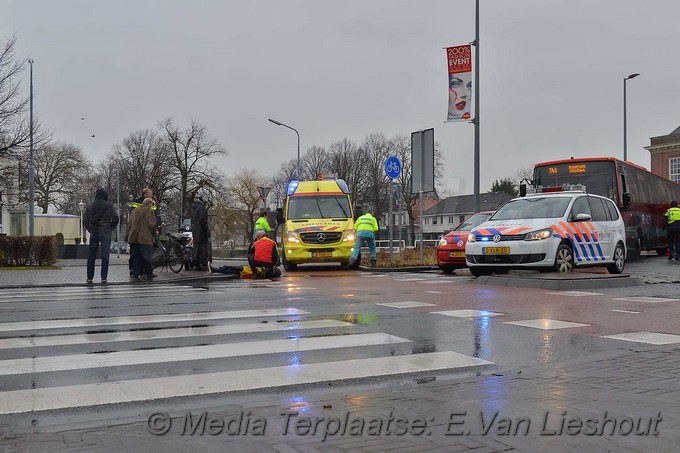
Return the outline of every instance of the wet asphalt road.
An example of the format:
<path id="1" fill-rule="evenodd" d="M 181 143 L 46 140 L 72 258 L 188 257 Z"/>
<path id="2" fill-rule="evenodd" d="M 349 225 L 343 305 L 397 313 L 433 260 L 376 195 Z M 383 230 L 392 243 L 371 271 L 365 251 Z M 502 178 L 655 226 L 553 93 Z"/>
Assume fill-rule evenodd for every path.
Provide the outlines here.
<path id="1" fill-rule="evenodd" d="M 30 371 L 0 376 L 0 390 L 4 392 L 168 376 L 177 376 L 306 364 L 451 351 L 493 362 L 495 367 L 465 372 L 497 373 L 621 348 L 647 350 L 655 346 L 602 337 L 633 332 L 651 332 L 680 335 L 678 284 L 658 283 L 626 288 L 589 290 L 577 293 L 480 285 L 465 271 L 447 277 L 436 271 L 421 273 L 367 273 L 320 266 L 303 267 L 276 282 L 239 280 L 199 286 L 155 285 L 110 288 L 61 289 L 49 288 L 5 294 L 0 303 L 3 326 L 16 322 L 102 318 L 102 326 L 72 327 L 63 324 L 35 330 L 31 325 L 0 332 L 0 340 L 35 337 L 83 337 L 82 343 L 0 348 L 0 361 L 80 355 L 102 355 L 122 351 L 151 351 L 152 355 L 189 346 L 242 344 L 241 350 L 252 347 L 253 342 L 264 343 L 264 351 L 245 356 L 237 352 L 228 357 L 95 367 L 73 370 Z M 55 410 L 38 414 L 0 415 L 0 426 L 9 431 L 50 429 L 51 426 L 139 416 L 151 403 L 139 402 L 80 409 Z M 296 341 L 303 338 L 328 340 L 331 344 L 351 335 L 385 333 L 408 341 L 391 343 L 267 353 L 267 342 Z M 120 317 L 131 319 L 141 315 L 195 314 L 244 310 L 285 309 L 301 309 L 309 314 L 261 316 L 242 319 L 212 319 L 168 321 L 150 319 L 142 324 L 109 324 L 105 318 Z M 680 277 L 680 263 L 668 262 L 665 257 L 648 256 L 628 265 L 626 272 L 653 281 L 672 281 Z M 161 337 L 147 340 L 142 334 L 180 328 L 200 329 L 212 326 L 245 326 L 240 332 Z M 152 403 L 171 407 L 215 407 L 229 404 L 229 397 L 192 397 Z M 336 321 L 343 324 L 322 328 L 290 328 L 255 332 L 257 325 L 275 325 L 288 321 Z M 582 324 L 568 328 L 543 330 L 510 323 L 541 319 Z M 378 373 L 373 377 L 362 380 L 360 384 L 391 385 L 405 381 L 403 377 L 385 378 Z M 457 310 L 482 310 L 482 316 L 454 317 L 439 313 Z M 399 309 L 379 304 L 414 302 L 427 305 Z M 459 376 L 459 372 L 436 373 L 443 379 Z M 267 389 L 240 393 L 243 398 Z M 130 333 L 142 335 L 137 338 L 118 337 Z M 648 300 L 620 300 L 640 296 Z M 318 388 L 323 382 L 309 385 Z"/>

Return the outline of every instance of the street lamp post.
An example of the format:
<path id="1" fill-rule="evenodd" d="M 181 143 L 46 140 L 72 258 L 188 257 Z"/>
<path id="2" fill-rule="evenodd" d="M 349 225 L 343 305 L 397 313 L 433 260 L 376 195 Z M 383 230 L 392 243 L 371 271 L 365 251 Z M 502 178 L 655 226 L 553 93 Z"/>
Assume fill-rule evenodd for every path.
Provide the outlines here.
<path id="1" fill-rule="evenodd" d="M 80 210 L 80 234 L 81 242 L 83 239 L 83 213 L 85 205 L 82 201 L 78 203 L 78 206 Z"/>
<path id="2" fill-rule="evenodd" d="M 292 127 L 272 119 L 267 120 L 277 125 L 285 127 L 290 129 L 294 131 L 297 135 L 297 168 L 296 172 L 297 174 L 296 176 L 298 180 L 299 180 L 301 176 L 300 171 L 300 136 L 298 131 Z"/>
<path id="3" fill-rule="evenodd" d="M 30 106 L 29 133 L 30 137 L 29 142 L 29 235 L 34 237 L 35 231 L 35 210 L 34 206 L 35 200 L 35 173 L 33 140 L 34 142 L 33 105 L 33 66 L 34 60 L 30 58 L 28 61 L 30 65 Z"/>
<path id="4" fill-rule="evenodd" d="M 632 79 L 640 75 L 637 73 L 633 73 L 623 79 L 623 101 L 624 105 L 623 114 L 623 135 L 624 143 L 623 160 L 627 161 L 627 111 L 626 88 L 626 84 L 627 80 Z"/>

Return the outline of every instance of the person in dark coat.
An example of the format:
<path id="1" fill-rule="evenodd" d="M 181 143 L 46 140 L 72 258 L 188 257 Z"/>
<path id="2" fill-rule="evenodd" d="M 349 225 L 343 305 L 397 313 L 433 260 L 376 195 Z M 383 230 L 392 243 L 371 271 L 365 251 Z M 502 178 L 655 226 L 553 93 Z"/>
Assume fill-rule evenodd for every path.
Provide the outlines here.
<path id="1" fill-rule="evenodd" d="M 207 197 L 206 193 L 201 189 L 196 195 L 191 211 L 191 225 L 193 241 L 193 257 L 194 269 L 198 271 L 208 271 L 208 265 L 209 251 L 210 243 L 209 244 L 210 233 L 208 219 L 208 214 L 206 205 Z"/>
<path id="2" fill-rule="evenodd" d="M 101 257 L 102 261 L 101 270 L 101 283 L 107 283 L 110 249 L 112 237 L 112 232 L 118 224 L 119 220 L 118 214 L 115 210 L 112 203 L 108 202 L 108 194 L 105 189 L 100 188 L 96 190 L 94 202 L 90 204 L 84 212 L 83 221 L 83 225 L 90 234 L 90 241 L 87 262 L 87 282 L 92 283 L 95 270 L 95 262 L 98 248 L 101 244 Z"/>

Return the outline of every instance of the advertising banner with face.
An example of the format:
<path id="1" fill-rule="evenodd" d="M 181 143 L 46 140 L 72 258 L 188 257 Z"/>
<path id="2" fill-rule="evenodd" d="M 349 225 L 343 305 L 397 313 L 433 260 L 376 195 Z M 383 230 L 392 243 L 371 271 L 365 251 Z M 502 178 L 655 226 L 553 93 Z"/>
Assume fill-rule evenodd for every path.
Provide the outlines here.
<path id="1" fill-rule="evenodd" d="M 449 95 L 447 121 L 467 121 L 471 119 L 472 95 L 472 70 L 471 45 L 464 45 L 462 46 L 450 47 L 446 49 L 448 66 Z"/>

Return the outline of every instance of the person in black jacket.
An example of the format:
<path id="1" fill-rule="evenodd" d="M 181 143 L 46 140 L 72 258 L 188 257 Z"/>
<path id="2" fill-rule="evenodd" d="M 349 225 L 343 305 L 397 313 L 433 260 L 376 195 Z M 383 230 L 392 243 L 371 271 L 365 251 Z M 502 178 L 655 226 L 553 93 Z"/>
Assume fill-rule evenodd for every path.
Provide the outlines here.
<path id="1" fill-rule="evenodd" d="M 101 244 L 101 257 L 102 261 L 101 272 L 101 283 L 107 283 L 110 248 L 112 236 L 112 232 L 118 224 L 119 217 L 112 204 L 108 201 L 108 194 L 105 189 L 101 188 L 96 190 L 94 202 L 89 205 L 85 211 L 83 219 L 84 226 L 90 234 L 90 240 L 87 263 L 87 282 L 92 283 L 94 275 L 97 250 Z"/>
<path id="2" fill-rule="evenodd" d="M 207 195 L 202 189 L 196 195 L 191 211 L 191 225 L 193 241 L 193 257 L 194 269 L 198 271 L 208 271 L 209 241 L 210 235 L 207 209 L 206 207 Z"/>

